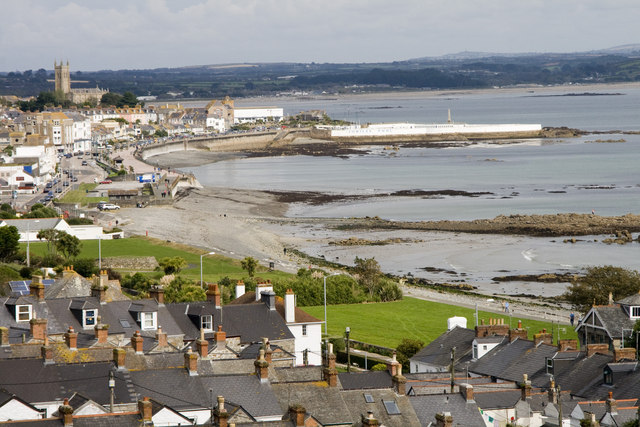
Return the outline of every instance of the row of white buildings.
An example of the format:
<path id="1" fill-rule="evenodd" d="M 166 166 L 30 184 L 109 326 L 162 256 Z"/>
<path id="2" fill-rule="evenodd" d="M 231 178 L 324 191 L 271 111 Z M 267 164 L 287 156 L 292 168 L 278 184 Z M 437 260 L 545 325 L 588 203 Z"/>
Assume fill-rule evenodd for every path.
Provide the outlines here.
<path id="1" fill-rule="evenodd" d="M 0 194 L 10 191 L 28 193 L 52 179 L 61 154 L 95 151 L 96 147 L 104 147 L 110 140 L 130 140 L 153 136 L 159 130 L 166 131 L 169 136 L 182 134 L 197 135 L 213 133 L 224 133 L 237 124 L 263 122 L 273 123 L 283 120 L 283 109 L 278 107 L 235 107 L 232 99 L 226 98 L 222 100 L 214 100 L 201 108 L 186 108 L 179 104 L 168 104 L 145 107 L 121 108 L 98 108 L 74 110 L 58 110 L 32 113 L 11 109 L 0 111 Z"/>

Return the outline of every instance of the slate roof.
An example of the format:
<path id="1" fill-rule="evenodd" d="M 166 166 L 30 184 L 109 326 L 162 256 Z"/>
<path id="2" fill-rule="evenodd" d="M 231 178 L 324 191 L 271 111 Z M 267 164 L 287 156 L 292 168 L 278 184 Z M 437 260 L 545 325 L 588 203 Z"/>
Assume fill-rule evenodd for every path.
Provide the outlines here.
<path id="1" fill-rule="evenodd" d="M 60 364 L 44 365 L 42 359 L 8 359 L 0 361 L 0 386 L 9 392 L 23 397 L 30 402 L 43 402 L 61 400 L 77 392 L 102 405 L 108 404 L 110 399 L 109 390 L 107 386 L 112 366 L 112 362 L 99 362 L 79 364 Z M 117 371 L 116 376 L 115 403 L 129 403 L 134 401 L 128 393 L 123 373 Z"/>
<path id="2" fill-rule="evenodd" d="M 552 357 L 557 351 L 557 347 L 541 343 L 536 346 L 533 341 L 517 339 L 516 340 L 499 345 L 490 351 L 486 355 L 469 365 L 469 371 L 479 374 L 510 381 L 521 381 L 524 373 L 532 377 L 541 371 L 544 372 L 546 368 L 546 357 Z"/>
<path id="3" fill-rule="evenodd" d="M 339 373 L 338 376 L 340 382 L 344 390 L 356 390 L 382 388 L 392 388 L 392 381 L 390 373 L 387 371 L 364 371 L 366 372 L 350 373 Z"/>
<path id="4" fill-rule="evenodd" d="M 200 377 L 200 380 L 205 390 L 212 390 L 214 398 L 219 395 L 225 396 L 225 400 L 239 405 L 253 417 L 261 417 L 282 415 L 283 412 L 275 395 L 270 384 L 261 382 L 256 375 L 221 375 L 217 376 Z"/>
<path id="5" fill-rule="evenodd" d="M 393 390 L 387 389 L 378 389 L 374 390 L 368 390 L 365 392 L 353 390 L 339 392 L 348 409 L 354 425 L 360 425 L 361 416 L 366 415 L 368 411 L 372 412 L 374 417 L 379 421 L 380 425 L 390 427 L 396 426 L 397 427 L 414 426 L 419 425 L 419 420 L 412 405 L 406 396 L 398 397 Z M 389 414 L 385 408 L 384 401 L 391 401 L 395 402 L 399 410 L 400 414 Z M 366 403 L 364 396 L 365 393 L 371 395 L 373 403 Z"/>
<path id="6" fill-rule="evenodd" d="M 475 338 L 475 331 L 470 329 L 460 327 L 456 327 L 441 335 L 413 356 L 410 360 L 412 362 L 418 361 L 419 362 L 436 366 L 445 367 L 450 365 L 451 349 L 456 346 L 456 363 L 463 363 L 471 360 L 472 352 L 472 343 Z"/>
<path id="7" fill-rule="evenodd" d="M 338 388 L 327 387 L 326 382 L 306 382 L 304 383 L 288 383 L 272 384 L 272 388 L 277 398 L 283 414 L 285 413 L 291 405 L 300 404 L 308 411 L 306 412 L 316 418 L 321 424 L 341 424 L 352 425 L 353 421 L 348 407 L 342 397 Z"/>
<path id="8" fill-rule="evenodd" d="M 575 362 L 568 369 L 554 375 L 556 383 L 561 386 L 562 390 L 570 391 L 572 395 L 587 398 L 595 398 L 594 393 L 598 393 L 597 389 L 603 382 L 603 368 L 613 360 L 611 356 L 598 353 Z M 537 383 L 536 379 L 531 382 Z"/>
<path id="9" fill-rule="evenodd" d="M 640 306 L 640 292 L 637 293 L 629 296 L 623 299 L 618 301 L 618 303 L 622 305 L 633 306 Z"/>
<path id="10" fill-rule="evenodd" d="M 426 426 L 431 424 L 435 425 L 435 414 L 443 412 L 450 412 L 453 419 L 454 426 L 484 426 L 485 424 L 476 403 L 468 402 L 459 394 L 450 394 L 446 395 L 435 395 L 413 396 L 408 399 L 412 405 L 421 425 Z"/>
<path id="11" fill-rule="evenodd" d="M 622 328 L 628 329 L 632 329 L 636 321 L 631 319 L 628 314 L 621 305 L 616 304 L 609 306 L 594 306 L 584 317 L 576 329 L 578 332 L 583 327 L 588 327 L 592 324 L 587 320 L 591 315 L 595 314 L 612 339 L 619 339 L 620 337 Z"/>
<path id="12" fill-rule="evenodd" d="M 38 218 L 34 219 L 4 219 L 0 221 L 0 223 L 4 223 L 8 226 L 15 226 L 20 233 L 34 232 L 45 229 L 51 229 L 56 227 L 60 222 L 64 222 L 64 220 L 59 218 Z"/>

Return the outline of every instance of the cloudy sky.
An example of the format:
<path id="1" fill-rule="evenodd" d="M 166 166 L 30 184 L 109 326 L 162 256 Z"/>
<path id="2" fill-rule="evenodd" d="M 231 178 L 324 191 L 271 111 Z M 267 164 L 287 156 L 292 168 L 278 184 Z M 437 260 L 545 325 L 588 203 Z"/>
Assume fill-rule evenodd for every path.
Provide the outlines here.
<path id="1" fill-rule="evenodd" d="M 0 0 L 3 19 L 0 25 L 0 71 L 52 69 L 54 59 L 70 60 L 72 70 L 131 69 L 251 62 L 382 62 L 469 51 L 496 52 L 567 52 L 593 50 L 640 42 L 640 1 L 636 0 L 74 0 Z"/>

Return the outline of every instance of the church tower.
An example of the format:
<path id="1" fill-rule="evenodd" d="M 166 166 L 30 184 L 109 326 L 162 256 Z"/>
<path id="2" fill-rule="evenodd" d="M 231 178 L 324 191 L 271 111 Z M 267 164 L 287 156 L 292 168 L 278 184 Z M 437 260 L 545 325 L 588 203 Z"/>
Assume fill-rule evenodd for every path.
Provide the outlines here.
<path id="1" fill-rule="evenodd" d="M 69 65 L 68 60 L 66 65 L 63 65 L 62 60 L 58 66 L 57 61 L 54 61 L 55 79 L 55 91 L 61 91 L 65 94 L 69 94 L 71 92 L 70 81 L 70 76 Z"/>

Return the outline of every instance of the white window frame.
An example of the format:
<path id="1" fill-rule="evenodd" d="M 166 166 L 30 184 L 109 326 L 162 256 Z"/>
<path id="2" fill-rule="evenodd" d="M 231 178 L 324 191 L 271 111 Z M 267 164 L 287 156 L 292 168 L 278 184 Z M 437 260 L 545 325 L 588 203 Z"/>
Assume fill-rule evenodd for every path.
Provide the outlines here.
<path id="1" fill-rule="evenodd" d="M 640 306 L 631 306 L 630 309 L 630 318 L 640 318 Z"/>
<path id="2" fill-rule="evenodd" d="M 32 310 L 32 306 L 30 305 L 16 305 L 16 313 L 15 311 L 16 322 L 27 322 L 31 320 L 33 316 Z M 26 313 L 27 317 L 28 318 L 22 318 Z M 26 308 L 26 312 L 22 310 Z"/>
<path id="3" fill-rule="evenodd" d="M 89 328 L 93 327 L 97 324 L 98 310 L 94 309 L 86 309 L 88 310 L 83 310 L 83 317 L 82 315 L 83 323 L 83 328 Z"/>
<path id="4" fill-rule="evenodd" d="M 202 315 L 201 318 L 201 328 L 205 331 L 212 331 L 213 329 L 213 316 L 211 315 Z"/>
<path id="5" fill-rule="evenodd" d="M 142 330 L 157 330 L 157 312 L 139 312 L 139 319 L 140 325 Z"/>

